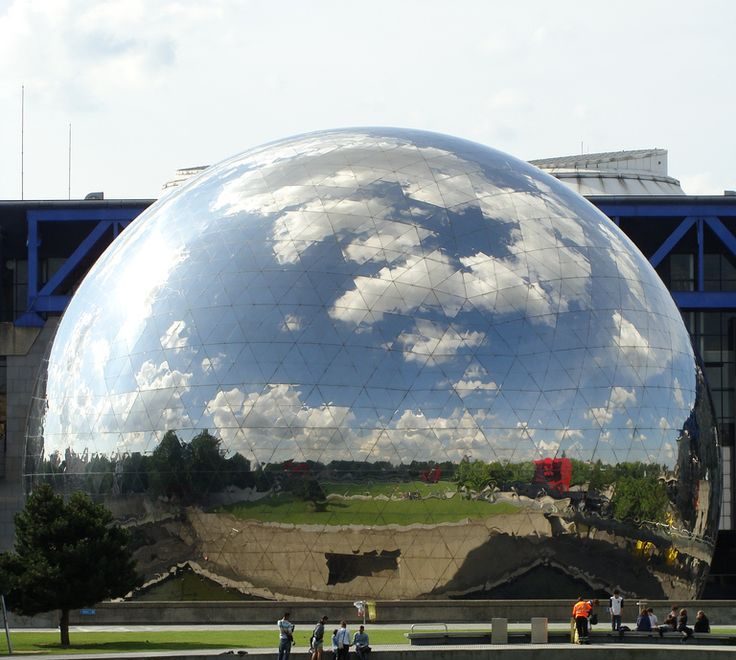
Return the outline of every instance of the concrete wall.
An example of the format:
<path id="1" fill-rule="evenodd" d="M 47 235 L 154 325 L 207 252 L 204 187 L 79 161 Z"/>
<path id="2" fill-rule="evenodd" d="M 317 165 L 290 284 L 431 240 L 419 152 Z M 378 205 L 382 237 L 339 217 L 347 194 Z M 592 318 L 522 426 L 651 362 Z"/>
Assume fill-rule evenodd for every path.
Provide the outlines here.
<path id="1" fill-rule="evenodd" d="M 298 624 L 312 624 L 324 613 L 333 621 L 345 619 L 354 624 L 359 621 L 356 608 L 348 601 L 280 602 L 150 602 L 103 603 L 94 607 L 94 614 L 83 615 L 77 610 L 70 614 L 71 625 L 181 625 L 274 624 L 286 610 L 291 611 L 291 620 Z M 529 623 L 532 617 L 547 617 L 550 622 L 569 622 L 572 602 L 564 600 L 505 600 L 501 601 L 379 601 L 376 605 L 377 614 L 376 623 L 472 623 L 489 622 L 495 617 L 505 618 L 512 622 Z M 693 621 L 698 609 L 706 610 L 712 625 L 736 625 L 736 601 L 689 601 L 677 603 L 682 607 L 687 607 Z M 55 627 L 58 623 L 58 614 L 51 613 L 30 619 L 9 616 L 12 627 Z M 673 603 L 666 601 L 648 601 L 663 620 Z M 624 622 L 633 622 L 636 617 L 636 603 L 629 603 L 624 610 Z M 602 623 L 608 618 L 603 606 L 600 613 Z"/>
<path id="2" fill-rule="evenodd" d="M 30 401 L 34 390 L 41 363 L 49 343 L 54 336 L 58 322 L 57 317 L 48 321 L 44 328 L 20 328 L 7 323 L 0 324 L 0 355 L 7 355 L 7 374 L 6 378 L 7 406 L 6 434 L 0 472 L 0 551 L 11 549 L 14 539 L 14 516 L 24 506 L 24 491 L 22 479 L 25 445 L 25 434 Z"/>

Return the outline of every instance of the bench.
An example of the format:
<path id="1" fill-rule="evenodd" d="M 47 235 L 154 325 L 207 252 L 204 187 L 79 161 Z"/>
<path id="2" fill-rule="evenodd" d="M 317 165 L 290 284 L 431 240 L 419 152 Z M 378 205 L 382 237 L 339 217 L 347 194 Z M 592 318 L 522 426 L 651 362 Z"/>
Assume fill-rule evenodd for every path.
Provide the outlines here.
<path id="1" fill-rule="evenodd" d="M 682 633 L 675 631 L 667 631 L 661 635 L 656 631 L 630 631 L 616 632 L 609 630 L 591 630 L 589 636 L 591 642 L 608 643 L 632 642 L 639 643 L 657 643 L 661 641 L 668 643 L 681 643 L 684 637 Z M 693 633 L 685 643 L 694 643 L 700 645 L 736 645 L 736 635 L 709 633 Z"/>
<path id="2" fill-rule="evenodd" d="M 405 633 L 405 635 L 413 646 L 430 645 L 457 645 L 480 644 L 491 644 L 492 638 L 491 631 L 473 630 L 475 631 L 433 631 L 413 632 Z M 530 631 L 523 632 L 508 632 L 509 643 L 517 642 L 522 643 L 530 642 L 531 638 Z"/>

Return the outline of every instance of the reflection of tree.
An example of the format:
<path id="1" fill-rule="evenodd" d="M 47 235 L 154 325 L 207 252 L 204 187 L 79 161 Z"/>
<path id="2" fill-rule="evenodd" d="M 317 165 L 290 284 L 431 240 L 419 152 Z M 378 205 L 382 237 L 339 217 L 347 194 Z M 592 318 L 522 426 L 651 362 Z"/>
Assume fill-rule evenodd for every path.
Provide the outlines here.
<path id="1" fill-rule="evenodd" d="M 530 461 L 515 463 L 508 463 L 494 462 L 488 463 L 478 460 L 472 461 L 468 459 L 460 462 L 456 469 L 455 478 L 459 488 L 465 488 L 476 491 L 480 491 L 487 487 L 502 487 L 509 484 L 522 483 L 530 483 L 534 473 L 534 464 Z"/>
<path id="2" fill-rule="evenodd" d="M 623 476 L 615 483 L 615 491 L 612 502 L 614 517 L 620 520 L 632 520 L 654 522 L 665 522 L 669 500 L 665 484 L 654 476 L 637 477 L 633 476 Z"/>
<path id="3" fill-rule="evenodd" d="M 664 523 L 670 503 L 667 488 L 663 479 L 668 474 L 665 467 L 637 462 L 626 462 L 613 465 L 604 464 L 600 461 L 588 463 L 572 458 L 571 492 L 561 491 L 552 484 L 547 486 L 539 481 L 539 475 L 534 475 L 534 464 L 530 461 L 515 463 L 472 461 L 466 458 L 456 468 L 455 477 L 458 487 L 477 492 L 489 487 L 497 487 L 503 490 L 514 489 L 531 496 L 540 492 L 572 498 L 575 502 L 585 498 L 586 506 L 592 510 L 601 510 L 607 497 L 601 493 L 613 491 L 611 503 L 614 517 L 620 520 L 628 519 Z M 535 479 L 536 489 L 525 489 Z"/>
<path id="4" fill-rule="evenodd" d="M 562 457 L 533 461 L 510 462 L 473 460 L 468 456 L 458 463 L 426 461 L 393 464 L 387 461 L 347 460 L 318 461 L 290 459 L 279 463 L 257 464 L 255 471 L 243 455 L 236 453 L 228 457 L 220 439 L 204 430 L 187 442 L 181 440 L 174 430 L 166 433 L 150 455 L 138 453 L 108 456 L 102 454 L 78 455 L 67 449 L 63 461 L 57 452 L 42 463 L 40 478 L 62 492 L 82 489 L 92 494 L 122 496 L 139 493 L 165 497 L 187 503 L 207 503 L 209 495 L 222 492 L 230 487 L 288 493 L 296 499 L 312 503 L 314 511 L 324 511 L 327 505 L 327 496 L 322 484 L 402 484 L 428 480 L 428 475 L 442 475 L 442 479 L 455 480 L 458 489 L 479 493 L 487 488 L 498 489 L 532 497 L 546 494 L 557 498 L 569 498 L 573 507 L 599 512 L 607 509 L 610 496 L 610 509 L 617 519 L 664 521 L 668 510 L 669 498 L 665 480 L 672 476 L 664 466 L 633 462 L 611 465 Z M 548 462 L 552 469 L 559 463 L 565 474 L 557 478 L 554 469 L 546 470 Z"/>
<path id="5" fill-rule="evenodd" d="M 177 499 L 187 502 L 202 500 L 209 494 L 222 491 L 229 486 L 243 488 L 256 485 L 256 478 L 247 459 L 238 453 L 227 459 L 220 440 L 204 429 L 189 442 L 182 442 L 174 431 L 168 431 L 150 456 L 136 452 L 119 456 L 108 456 L 103 454 L 77 455 L 68 449 L 63 461 L 57 452 L 41 463 L 39 481 L 49 483 L 58 491 L 83 490 L 94 495 L 127 495 L 147 492 L 153 495 Z"/>

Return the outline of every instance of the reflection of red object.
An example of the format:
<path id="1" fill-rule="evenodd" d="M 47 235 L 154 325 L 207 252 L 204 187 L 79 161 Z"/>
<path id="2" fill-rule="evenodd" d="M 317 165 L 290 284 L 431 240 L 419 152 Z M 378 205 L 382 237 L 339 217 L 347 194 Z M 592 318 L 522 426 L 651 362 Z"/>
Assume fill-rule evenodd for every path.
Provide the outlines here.
<path id="1" fill-rule="evenodd" d="M 297 463 L 292 460 L 294 459 L 289 459 L 283 463 L 283 469 L 287 472 L 292 475 L 303 475 L 309 473 L 309 467 L 307 463 L 303 462 Z"/>
<path id="2" fill-rule="evenodd" d="M 440 480 L 441 476 L 441 470 L 438 466 L 434 466 L 431 470 L 423 471 L 420 475 L 421 480 L 430 483 L 436 483 Z"/>
<path id="3" fill-rule="evenodd" d="M 564 492 L 569 491 L 572 473 L 572 464 L 570 459 L 566 458 L 546 458 L 539 460 L 535 460 L 535 473 L 533 479 L 533 483 L 546 485 L 559 492 Z"/>

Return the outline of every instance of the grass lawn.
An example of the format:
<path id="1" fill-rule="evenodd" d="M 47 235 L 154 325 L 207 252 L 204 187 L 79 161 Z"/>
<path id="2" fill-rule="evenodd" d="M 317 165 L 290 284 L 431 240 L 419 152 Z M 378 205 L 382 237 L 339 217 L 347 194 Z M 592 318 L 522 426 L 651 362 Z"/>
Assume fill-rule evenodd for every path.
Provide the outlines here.
<path id="1" fill-rule="evenodd" d="M 59 632 L 11 632 L 11 638 L 14 654 L 105 653 L 217 649 L 239 649 L 273 647 L 276 651 L 278 633 L 274 631 L 187 631 L 113 632 L 108 631 L 94 632 L 76 632 L 72 630 L 70 634 L 71 646 L 64 648 L 59 645 Z M 406 644 L 403 630 L 377 630 L 370 632 L 371 644 Z M 312 626 L 303 630 L 296 629 L 295 643 L 299 648 L 308 646 Z M 6 637 L 0 636 L 0 655 L 7 655 Z"/>
<path id="2" fill-rule="evenodd" d="M 217 509 L 231 513 L 239 519 L 298 524 L 339 525 L 351 524 L 380 526 L 394 524 L 405 526 L 416 523 L 431 524 L 460 521 L 466 518 L 482 519 L 490 516 L 517 513 L 520 508 L 508 502 L 490 503 L 486 501 L 467 500 L 458 495 L 450 499 L 433 498 L 410 500 L 329 500 L 324 511 L 316 511 L 313 503 L 298 499 L 289 494 L 281 494 L 254 502 L 244 502 Z"/>

